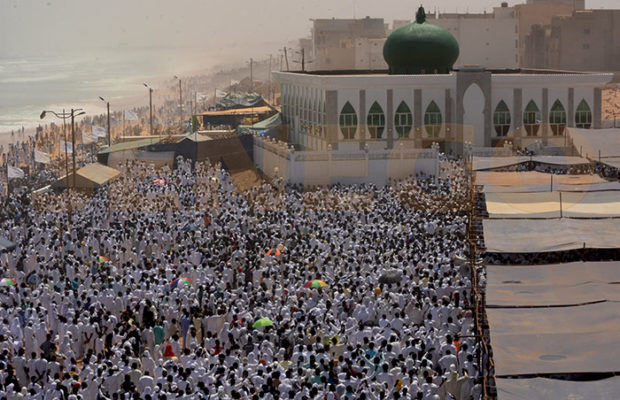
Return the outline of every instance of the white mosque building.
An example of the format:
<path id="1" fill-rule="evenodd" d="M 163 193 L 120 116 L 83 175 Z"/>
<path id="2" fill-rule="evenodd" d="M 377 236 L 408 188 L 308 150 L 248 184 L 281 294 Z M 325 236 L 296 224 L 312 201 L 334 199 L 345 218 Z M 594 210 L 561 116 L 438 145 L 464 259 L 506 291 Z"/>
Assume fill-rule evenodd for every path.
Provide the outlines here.
<path id="1" fill-rule="evenodd" d="M 281 84 L 282 119 L 288 130 L 288 146 L 304 152 L 327 152 L 337 157 L 366 151 L 368 160 L 375 155 L 387 152 L 388 158 L 396 158 L 393 152 L 410 152 L 433 147 L 460 153 L 468 142 L 476 149 L 502 148 L 507 140 L 514 146 L 523 148 L 536 142 L 549 146 L 562 147 L 566 145 L 565 127 L 601 128 L 601 89 L 613 78 L 612 74 L 540 70 L 488 70 L 479 66 L 453 67 L 459 55 L 458 43 L 447 30 L 426 22 L 424 10 L 420 6 L 414 22 L 394 31 L 385 42 L 384 57 L 389 67 L 389 71 L 342 71 L 274 72 L 274 77 Z M 395 177 L 387 169 L 380 173 Z"/>

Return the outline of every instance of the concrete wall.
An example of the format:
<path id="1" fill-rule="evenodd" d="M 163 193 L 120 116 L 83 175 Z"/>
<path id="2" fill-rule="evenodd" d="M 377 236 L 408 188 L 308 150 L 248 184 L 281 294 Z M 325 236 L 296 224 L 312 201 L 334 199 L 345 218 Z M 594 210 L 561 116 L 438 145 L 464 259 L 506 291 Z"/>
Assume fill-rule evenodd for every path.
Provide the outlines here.
<path id="1" fill-rule="evenodd" d="M 422 150 L 410 149 L 400 146 L 391 151 L 380 150 L 376 151 L 294 151 L 287 147 L 285 143 L 254 136 L 254 158 L 255 167 L 263 172 L 267 177 L 284 177 L 288 182 L 307 185 L 327 185 L 337 183 L 347 184 L 362 183 L 373 183 L 379 186 L 386 185 L 390 179 L 401 179 L 420 172 L 430 175 L 434 175 L 438 173 L 439 164 L 436 151 L 431 149 Z"/>

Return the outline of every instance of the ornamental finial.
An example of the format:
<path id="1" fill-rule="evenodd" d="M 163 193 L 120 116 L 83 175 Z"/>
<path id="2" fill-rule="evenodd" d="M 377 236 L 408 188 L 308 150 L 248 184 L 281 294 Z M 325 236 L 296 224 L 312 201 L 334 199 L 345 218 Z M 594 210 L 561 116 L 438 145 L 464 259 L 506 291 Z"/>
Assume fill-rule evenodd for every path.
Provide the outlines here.
<path id="1" fill-rule="evenodd" d="M 426 16 L 424 8 L 421 6 L 420 6 L 416 14 L 416 22 L 419 24 L 421 24 L 425 22 L 426 20 Z"/>

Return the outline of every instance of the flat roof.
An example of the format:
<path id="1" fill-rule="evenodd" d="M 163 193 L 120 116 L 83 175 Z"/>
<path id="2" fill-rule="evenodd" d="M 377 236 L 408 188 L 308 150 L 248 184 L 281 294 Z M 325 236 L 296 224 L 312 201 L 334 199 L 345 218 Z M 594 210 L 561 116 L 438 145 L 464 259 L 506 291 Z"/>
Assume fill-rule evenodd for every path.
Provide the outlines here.
<path id="1" fill-rule="evenodd" d="M 216 116 L 239 115 L 245 115 L 260 114 L 274 111 L 274 108 L 267 106 L 261 106 L 259 107 L 252 107 L 246 108 L 234 109 L 215 111 L 209 111 L 196 114 L 198 116 Z"/>
<path id="2" fill-rule="evenodd" d="M 586 75 L 594 73 L 598 74 L 598 72 L 570 71 L 562 70 L 540 69 L 518 68 L 520 69 L 509 69 L 485 68 L 484 66 L 472 65 L 464 65 L 453 68 L 453 72 L 469 72 L 473 71 L 478 72 L 483 71 L 487 71 L 493 74 L 510 75 L 526 74 L 527 75 Z M 313 75 L 332 75 L 336 76 L 343 75 L 390 75 L 388 70 L 384 69 L 370 70 L 365 69 L 355 70 L 325 70 L 303 71 L 297 71 L 293 70 L 280 72 L 286 72 L 298 74 Z M 447 75 L 449 74 L 406 74 L 418 76 Z"/>

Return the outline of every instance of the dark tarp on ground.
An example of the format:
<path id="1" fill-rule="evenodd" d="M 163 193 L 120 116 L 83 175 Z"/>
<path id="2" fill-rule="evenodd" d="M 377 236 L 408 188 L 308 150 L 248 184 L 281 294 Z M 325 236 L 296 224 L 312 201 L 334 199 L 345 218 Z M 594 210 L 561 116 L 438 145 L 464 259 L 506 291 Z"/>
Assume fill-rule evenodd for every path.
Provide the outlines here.
<path id="1" fill-rule="evenodd" d="M 523 266 L 493 265 L 487 266 L 487 281 L 486 302 L 487 306 L 499 307 L 526 306 L 548 306 L 571 305 L 602 301 L 620 301 L 620 287 L 614 282 L 620 282 L 620 260 L 610 262 L 579 262 L 560 264 Z"/>
<path id="2" fill-rule="evenodd" d="M 571 307 L 537 308 L 511 308 L 507 309 L 487 308 L 487 314 L 490 328 L 496 375 L 501 376 L 539 374 L 554 374 L 608 372 L 620 371 L 620 359 L 616 350 L 620 345 L 620 307 L 614 301 Z"/>
<path id="3" fill-rule="evenodd" d="M 498 394 L 498 399 L 503 400 L 543 399 L 548 400 L 563 400 L 612 399 L 617 398 L 620 391 L 620 377 L 616 376 L 610 378 L 593 381 L 570 381 L 545 378 L 515 379 L 497 378 L 496 382 Z"/>
<path id="4" fill-rule="evenodd" d="M 483 224 L 486 251 L 490 253 L 537 253 L 572 250 L 584 248 L 599 249 L 611 249 L 620 248 L 620 223 L 614 219 L 568 219 L 564 218 L 549 220 L 525 220 L 521 219 L 505 220 L 484 219 Z"/>
<path id="5" fill-rule="evenodd" d="M 0 253 L 13 250 L 16 246 L 16 244 L 7 239 L 3 237 L 0 237 Z"/>
<path id="6" fill-rule="evenodd" d="M 580 192 L 557 192 L 524 193 L 486 193 L 486 206 L 490 218 L 607 218 L 620 217 L 620 191 Z"/>

